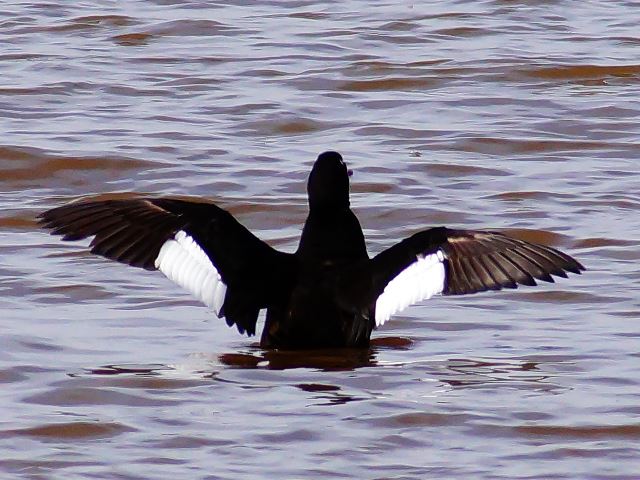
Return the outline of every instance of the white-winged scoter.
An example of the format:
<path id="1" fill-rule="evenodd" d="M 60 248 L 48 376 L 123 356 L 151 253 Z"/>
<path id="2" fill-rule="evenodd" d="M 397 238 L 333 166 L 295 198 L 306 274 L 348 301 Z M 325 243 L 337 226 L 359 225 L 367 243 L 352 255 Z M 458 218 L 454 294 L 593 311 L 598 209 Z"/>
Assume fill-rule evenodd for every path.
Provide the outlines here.
<path id="1" fill-rule="evenodd" d="M 49 210 L 40 215 L 40 223 L 65 240 L 78 240 L 93 236 L 90 252 L 136 267 L 160 271 L 210 307 L 231 326 L 235 324 L 240 333 L 254 335 L 259 310 L 267 310 L 261 341 L 262 348 L 287 348 L 368 347 L 372 330 L 409 305 L 439 294 L 458 295 L 536 284 L 535 279 L 553 282 L 552 276 L 566 277 L 568 272 L 579 274 L 584 268 L 578 261 L 554 248 L 519 240 L 494 231 L 457 230 L 440 227 L 425 229 L 369 259 L 360 223 L 349 207 L 349 171 L 338 152 L 325 152 L 318 156 L 308 179 L 309 212 L 297 251 L 291 254 L 278 251 L 256 237 L 225 210 L 213 204 L 165 198 L 81 201 Z"/>

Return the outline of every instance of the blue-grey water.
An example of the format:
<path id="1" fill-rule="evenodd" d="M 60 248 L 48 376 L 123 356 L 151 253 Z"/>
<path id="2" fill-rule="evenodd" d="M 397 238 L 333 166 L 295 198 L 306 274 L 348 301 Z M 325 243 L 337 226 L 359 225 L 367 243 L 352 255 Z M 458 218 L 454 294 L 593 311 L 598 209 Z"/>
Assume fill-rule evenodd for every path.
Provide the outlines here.
<path id="1" fill-rule="evenodd" d="M 634 1 L 580 2 L 544 1 L 340 2 L 292 1 L 283 2 L 117 1 L 60 2 L 7 0 L 0 4 L 0 478 L 36 479 L 440 479 L 640 479 L 640 164 L 640 4 Z M 338 149 L 353 170 L 352 204 L 365 229 L 371 255 L 426 226 L 497 228 L 568 251 L 588 267 L 586 274 L 540 287 L 462 297 L 437 298 L 403 311 L 374 334 L 375 343 L 370 352 L 264 352 L 156 272 L 136 270 L 89 255 L 84 244 L 66 244 L 36 227 L 34 217 L 41 211 L 81 197 L 117 192 L 206 196 L 231 211 L 258 236 L 287 251 L 294 250 L 306 210 L 305 178 L 319 151 Z"/>

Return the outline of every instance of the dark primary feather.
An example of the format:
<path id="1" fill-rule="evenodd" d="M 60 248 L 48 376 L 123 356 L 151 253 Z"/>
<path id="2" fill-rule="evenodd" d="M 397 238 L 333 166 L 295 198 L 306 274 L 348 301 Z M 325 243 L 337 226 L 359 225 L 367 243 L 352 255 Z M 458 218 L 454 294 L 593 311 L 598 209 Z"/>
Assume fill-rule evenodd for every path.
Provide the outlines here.
<path id="1" fill-rule="evenodd" d="M 133 266 L 151 270 L 156 270 L 154 262 L 163 243 L 174 235 L 178 230 L 187 228 L 190 219 L 175 214 L 156 205 L 153 199 L 134 199 L 130 200 L 115 200 L 93 201 L 66 205 L 46 211 L 40 217 L 40 223 L 46 228 L 52 229 L 51 234 L 63 235 L 63 240 L 78 240 L 94 236 L 91 242 L 91 252 Z"/>
<path id="2" fill-rule="evenodd" d="M 448 270 L 447 284 L 443 293 L 447 295 L 458 295 L 505 288 L 516 288 L 518 284 L 527 285 L 536 285 L 536 279 L 548 282 L 554 281 L 552 276 L 567 277 L 566 272 L 579 274 L 584 268 L 578 261 L 553 248 L 512 238 L 498 232 L 484 231 L 470 231 L 448 230 L 447 241 L 441 246 L 447 259 L 446 266 Z"/>

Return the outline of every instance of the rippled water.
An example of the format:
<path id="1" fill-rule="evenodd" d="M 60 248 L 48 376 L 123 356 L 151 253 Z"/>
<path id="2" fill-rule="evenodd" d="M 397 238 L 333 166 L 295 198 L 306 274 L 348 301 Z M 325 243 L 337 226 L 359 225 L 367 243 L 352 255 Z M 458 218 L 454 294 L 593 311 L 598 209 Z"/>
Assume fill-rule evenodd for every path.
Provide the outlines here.
<path id="1" fill-rule="evenodd" d="M 309 478 L 523 479 L 542 478 L 636 479 L 640 474 L 640 276 L 639 272 L 640 12 L 637 2 L 446 1 L 405 4 L 378 2 L 202 2 L 192 1 L 8 2 L 0 4 L 0 383 L 0 474 L 1 478 L 218 479 Z M 460 298 L 439 298 L 407 310 L 378 331 L 371 352 L 265 352 L 227 327 L 158 274 L 135 270 L 90 256 L 80 245 L 64 244 L 35 227 L 34 216 L 42 210 L 87 195 L 109 192 L 200 195 L 213 198 L 259 235 L 282 249 L 293 250 L 306 214 L 305 179 L 315 155 L 330 148 L 340 151 L 353 169 L 353 205 L 364 226 L 371 254 L 428 225 L 504 228 L 566 250 L 588 266 L 588 273 L 550 286 Z"/>

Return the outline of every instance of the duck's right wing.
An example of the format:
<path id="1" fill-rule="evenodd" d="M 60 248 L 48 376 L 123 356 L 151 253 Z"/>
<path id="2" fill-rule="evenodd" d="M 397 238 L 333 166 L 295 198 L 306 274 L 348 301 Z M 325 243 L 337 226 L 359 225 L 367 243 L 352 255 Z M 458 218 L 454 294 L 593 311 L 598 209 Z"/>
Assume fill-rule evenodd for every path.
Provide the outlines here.
<path id="1" fill-rule="evenodd" d="M 577 260 L 551 247 L 515 239 L 498 232 L 488 231 L 454 230 L 443 227 L 437 227 L 420 232 L 385 250 L 372 259 L 371 263 L 375 304 L 375 322 L 378 327 L 394 314 L 412 304 L 437 294 L 452 295 L 470 294 L 482 291 L 515 288 L 519 285 L 536 285 L 535 279 L 553 282 L 552 276 L 567 277 L 566 271 L 578 274 L 585 269 Z"/>
<path id="2" fill-rule="evenodd" d="M 51 209 L 40 215 L 40 223 L 54 234 L 63 235 L 63 240 L 77 240 L 92 237 L 91 252 L 119 262 L 149 270 L 159 270 L 170 279 L 189 291 L 205 304 L 213 308 L 218 316 L 226 319 L 230 326 L 235 324 L 241 333 L 254 334 L 258 313 L 291 282 L 296 273 L 295 256 L 275 250 L 256 237 L 225 210 L 213 204 L 165 198 L 137 198 L 139 199 L 83 201 Z"/>

